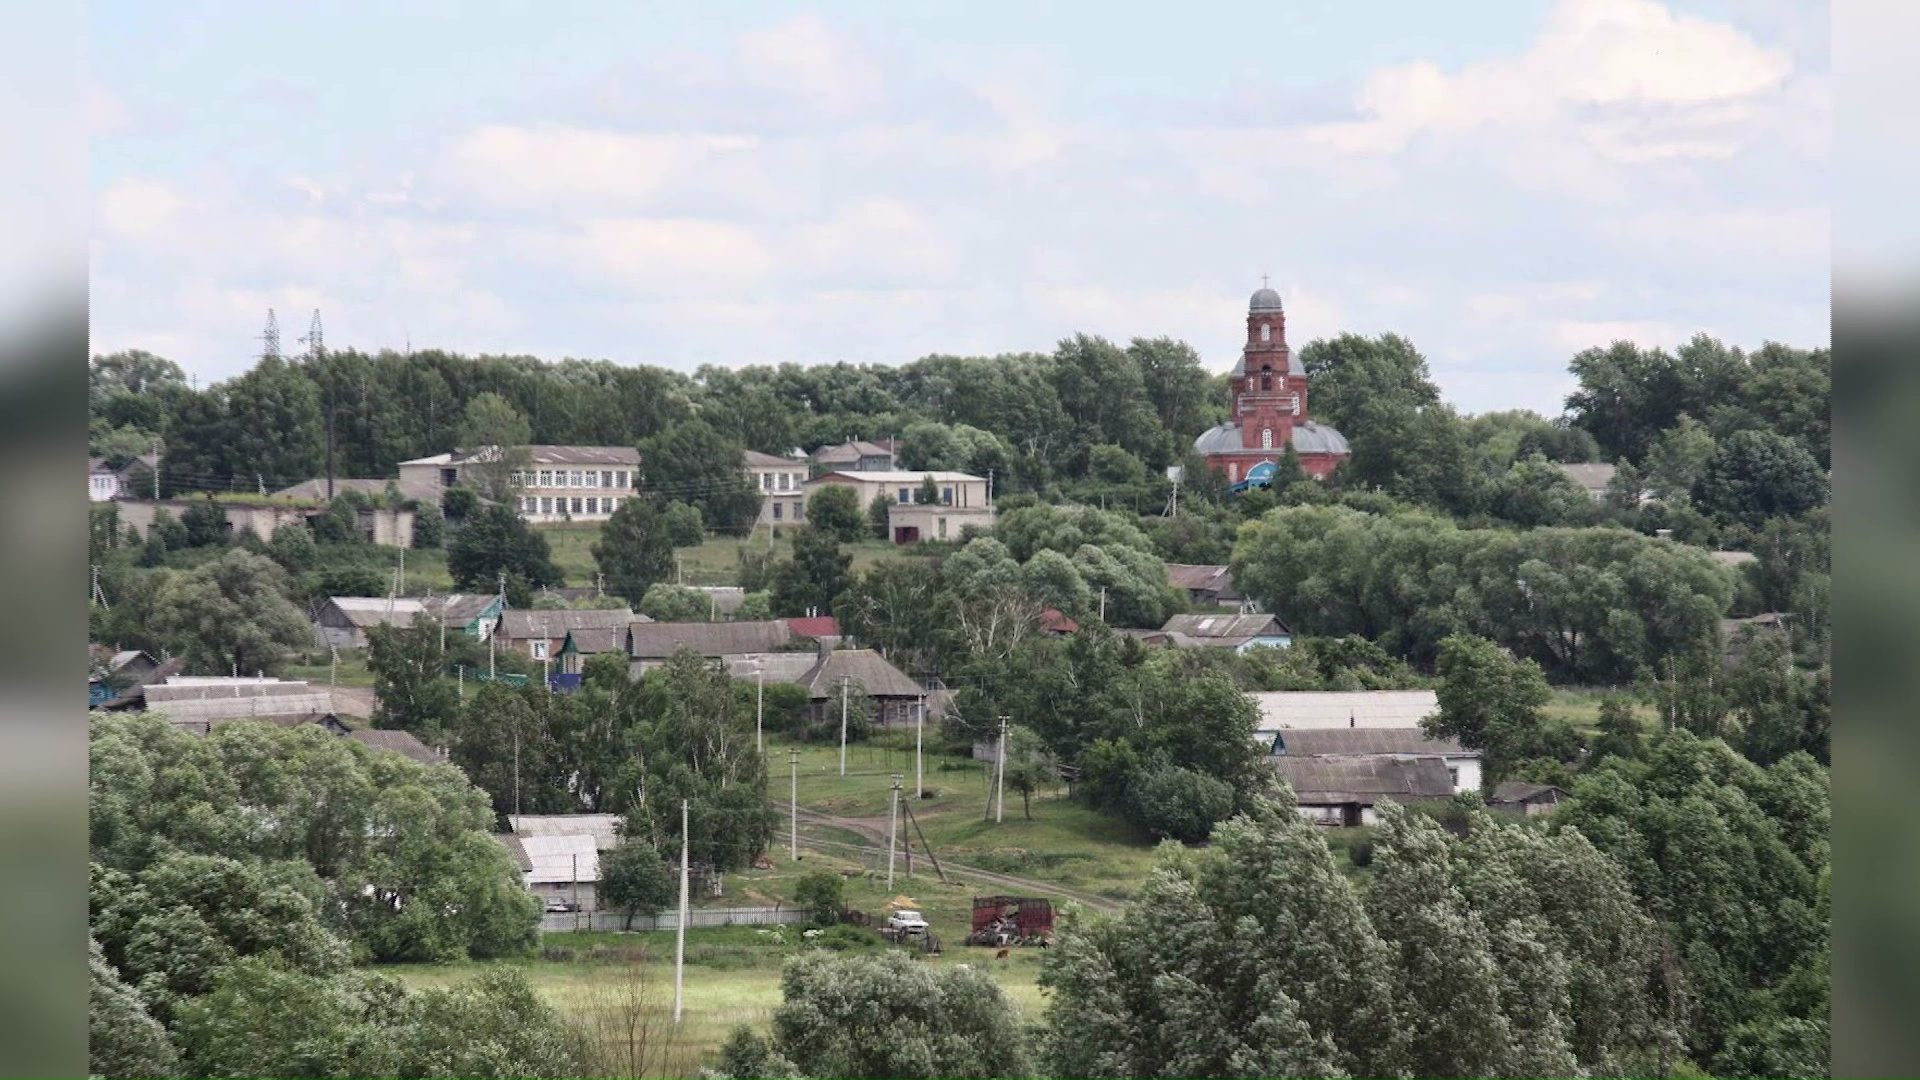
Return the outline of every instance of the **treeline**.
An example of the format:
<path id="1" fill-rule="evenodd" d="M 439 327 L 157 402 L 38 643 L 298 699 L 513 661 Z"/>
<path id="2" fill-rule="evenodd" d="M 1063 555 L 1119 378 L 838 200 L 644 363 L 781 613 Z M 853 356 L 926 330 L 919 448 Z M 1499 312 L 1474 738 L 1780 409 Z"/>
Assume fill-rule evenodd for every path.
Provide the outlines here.
<path id="1" fill-rule="evenodd" d="M 1201 849 L 1168 848 L 1140 894 L 1119 917 L 1070 916 L 1042 965 L 1047 1002 L 1037 1024 L 971 971 L 921 969 L 899 958 L 802 956 L 789 963 L 769 1032 L 738 1028 L 721 1052 L 720 1075 L 738 1077 L 1037 1075 L 1085 1077 L 1661 1076 L 1816 1077 L 1829 1071 L 1827 771 L 1800 754 L 1761 771 L 1721 743 L 1678 732 L 1613 758 L 1575 785 L 1575 798 L 1545 828 L 1458 805 L 1442 816 L 1385 803 L 1368 845 L 1349 849 L 1360 883 L 1284 794 L 1255 797 Z"/>

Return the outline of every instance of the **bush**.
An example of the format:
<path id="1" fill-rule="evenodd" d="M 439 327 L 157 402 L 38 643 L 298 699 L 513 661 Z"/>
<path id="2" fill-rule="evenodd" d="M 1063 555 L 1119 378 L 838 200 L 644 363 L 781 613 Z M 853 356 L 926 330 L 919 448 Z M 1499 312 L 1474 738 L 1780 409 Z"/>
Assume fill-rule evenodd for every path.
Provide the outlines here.
<path id="1" fill-rule="evenodd" d="M 1226 782 L 1197 771 L 1179 766 L 1164 765 L 1147 770 L 1138 776 L 1134 784 L 1131 809 L 1135 822 L 1156 836 L 1168 837 L 1188 843 L 1206 840 L 1213 824 L 1231 815 L 1235 799 L 1234 788 Z"/>
<path id="2" fill-rule="evenodd" d="M 807 500 L 807 518 L 812 527 L 830 535 L 842 542 L 859 542 L 869 533 L 869 524 L 859 503 L 857 492 L 851 487 L 834 484 L 822 487 Z"/>
<path id="3" fill-rule="evenodd" d="M 1357 868 L 1364 868 L 1370 866 L 1373 856 L 1373 842 L 1371 836 L 1363 836 L 1355 839 L 1348 845 L 1347 854 L 1352 865 Z"/>
<path id="4" fill-rule="evenodd" d="M 811 872 L 800 877 L 794 886 L 793 901 L 808 910 L 815 925 L 823 927 L 834 926 L 840 922 L 844 909 L 844 880 L 836 873 L 824 870 Z"/>
<path id="5" fill-rule="evenodd" d="M 670 502 L 664 508 L 661 517 L 661 523 L 674 548 L 697 546 L 703 542 L 705 534 L 703 518 L 699 507 L 688 503 Z"/>
<path id="6" fill-rule="evenodd" d="M 878 948 L 884 944 L 883 939 L 874 931 L 843 923 L 835 925 L 823 931 L 811 941 L 814 946 L 838 952 Z"/>
<path id="7" fill-rule="evenodd" d="M 419 504 L 415 510 L 413 545 L 415 549 L 436 549 L 442 547 L 445 540 L 446 525 L 441 509 L 430 504 Z"/>
<path id="8" fill-rule="evenodd" d="M 444 490 L 441 505 L 445 518 L 456 523 L 463 521 L 477 509 L 479 502 L 477 495 L 470 489 L 455 487 Z"/>

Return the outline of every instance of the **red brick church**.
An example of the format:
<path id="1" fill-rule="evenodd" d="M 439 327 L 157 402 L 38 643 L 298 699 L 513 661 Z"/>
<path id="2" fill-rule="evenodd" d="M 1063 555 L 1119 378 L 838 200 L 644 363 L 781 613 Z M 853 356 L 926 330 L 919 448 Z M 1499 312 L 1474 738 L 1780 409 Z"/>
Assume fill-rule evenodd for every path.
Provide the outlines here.
<path id="1" fill-rule="evenodd" d="M 1194 441 L 1195 452 L 1224 474 L 1235 490 L 1266 485 L 1285 446 L 1292 445 L 1307 475 L 1323 480 L 1351 454 L 1347 441 L 1338 431 L 1308 419 L 1308 375 L 1286 343 L 1284 311 L 1279 293 L 1264 286 L 1251 296 L 1247 321 L 1248 337 L 1241 357 L 1232 372 L 1230 409 L 1233 419 L 1206 431 Z"/>

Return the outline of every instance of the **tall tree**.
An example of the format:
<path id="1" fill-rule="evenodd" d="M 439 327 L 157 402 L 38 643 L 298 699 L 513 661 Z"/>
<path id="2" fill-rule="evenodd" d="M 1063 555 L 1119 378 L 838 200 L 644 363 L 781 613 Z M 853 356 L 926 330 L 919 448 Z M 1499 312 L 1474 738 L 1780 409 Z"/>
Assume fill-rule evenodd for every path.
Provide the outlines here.
<path id="1" fill-rule="evenodd" d="M 308 620 L 288 599 L 286 573 L 270 559 L 236 548 L 186 573 L 171 578 L 152 606 L 152 629 L 194 672 L 205 674 L 276 672 L 290 653 L 312 639 Z"/>
<path id="2" fill-rule="evenodd" d="M 228 461 L 236 475 L 232 478 L 235 488 L 272 490 L 319 476 L 324 464 L 325 437 L 319 390 L 304 370 L 279 359 L 267 358 L 229 384 L 227 402 L 231 434 Z"/>
<path id="3" fill-rule="evenodd" d="M 774 1049 L 810 1077 L 973 1077 L 1034 1075 L 1015 1009 L 998 985 L 982 971 L 962 967 L 942 969 L 914 963 L 899 954 L 842 957 L 821 951 L 795 956 L 782 972 L 782 1003 L 773 1014 Z"/>
<path id="4" fill-rule="evenodd" d="M 447 546 L 447 568 L 457 588 L 485 593 L 496 591 L 502 572 L 512 582 L 528 589 L 565 584 L 563 574 L 554 563 L 548 541 L 507 505 L 484 505 L 453 530 Z"/>
<path id="5" fill-rule="evenodd" d="M 1457 739 L 1464 746 L 1484 752 L 1483 784 L 1489 786 L 1506 777 L 1515 764 L 1529 758 L 1553 755 L 1555 741 L 1540 710 L 1552 697 L 1540 667 L 1530 660 L 1518 660 L 1490 640 L 1462 635 L 1447 638 L 1440 643 L 1437 671 L 1440 679 L 1439 713 L 1422 721 L 1422 727 L 1429 737 Z"/>
<path id="6" fill-rule="evenodd" d="M 834 537 L 816 527 L 807 527 L 796 534 L 793 543 L 793 557 L 775 566 L 772 585 L 772 607 L 782 617 L 802 616 L 810 612 L 831 613 L 834 604 L 850 583 L 851 555 L 844 553 Z"/>
<path id="7" fill-rule="evenodd" d="M 1822 504 L 1827 498 L 1827 476 L 1813 455 L 1797 442 L 1768 431 L 1745 430 L 1734 433 L 1720 443 L 1693 487 L 1693 501 L 1703 512 L 1722 521 L 1757 526 L 1772 517 L 1797 517 Z"/>
<path id="8" fill-rule="evenodd" d="M 675 425 L 646 440 L 640 447 L 642 486 L 646 491 L 663 499 L 690 502 L 700 507 L 704 523 L 718 533 L 743 535 L 757 519 L 762 499 L 743 466 L 743 444 L 722 434 L 704 420 L 696 419 Z"/>
<path id="9" fill-rule="evenodd" d="M 602 525 L 600 539 L 589 549 L 605 579 L 605 590 L 633 604 L 640 603 L 654 584 L 671 579 L 674 572 L 674 548 L 668 522 L 657 500 L 649 495 L 623 499 L 610 518 Z"/>
<path id="10" fill-rule="evenodd" d="M 447 678 L 448 660 L 441 623 L 431 618 L 421 618 L 404 627 L 381 625 L 369 628 L 367 666 L 375 678 L 376 709 L 373 718 L 377 727 L 405 730 L 421 735 L 430 745 L 439 743 L 460 709 L 457 691 Z"/>

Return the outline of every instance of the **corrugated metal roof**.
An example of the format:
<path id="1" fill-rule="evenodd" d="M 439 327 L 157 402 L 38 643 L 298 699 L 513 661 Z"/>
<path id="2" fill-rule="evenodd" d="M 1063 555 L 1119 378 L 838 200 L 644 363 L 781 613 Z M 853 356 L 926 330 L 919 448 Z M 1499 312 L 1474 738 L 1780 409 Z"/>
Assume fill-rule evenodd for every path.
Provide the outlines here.
<path id="1" fill-rule="evenodd" d="M 332 713 L 331 695 L 325 692 L 312 692 L 301 694 L 269 695 L 155 702 L 149 689 L 148 711 L 166 716 L 168 720 L 177 723 L 208 723 L 242 719 L 269 720 L 288 717 L 313 717 Z"/>
<path id="2" fill-rule="evenodd" d="M 1285 636 L 1290 632 L 1275 616 L 1264 614 L 1244 615 L 1174 615 L 1162 626 L 1162 631 L 1199 639 L 1250 638 L 1266 636 Z"/>
<path id="3" fill-rule="evenodd" d="M 241 679 L 210 679 L 187 681 L 176 677 L 163 684 L 146 686 L 145 699 L 151 703 L 166 702 L 268 698 L 280 698 L 313 694 L 327 694 L 326 690 L 317 690 L 304 681 L 274 681 Z"/>
<path id="4" fill-rule="evenodd" d="M 626 647 L 626 623 L 619 627 L 587 627 L 568 631 L 560 647 L 561 652 L 571 652 L 583 655 L 594 655 L 610 652 L 622 652 Z"/>
<path id="5" fill-rule="evenodd" d="M 1468 753 L 1455 739 L 1429 739 L 1417 728 L 1340 728 L 1286 730 L 1278 733 L 1281 741 L 1281 752 L 1294 757 L 1387 755 L 1402 754 L 1431 755 L 1462 755 Z"/>
<path id="6" fill-rule="evenodd" d="M 618 827 L 622 817 L 614 814 L 567 814 L 563 815 L 508 815 L 509 824 L 516 835 L 524 837 L 592 836 L 598 847 L 603 850 L 619 844 Z"/>
<path id="7" fill-rule="evenodd" d="M 1166 563 L 1165 567 L 1169 582 L 1172 586 L 1185 590 L 1205 590 L 1225 593 L 1231 591 L 1232 583 L 1229 567 L 1222 565 L 1210 565 Z"/>
<path id="8" fill-rule="evenodd" d="M 1275 756 L 1264 759 L 1290 785 L 1302 805 L 1376 804 L 1382 798 L 1419 799 L 1443 799 L 1452 797 L 1455 789 L 1441 757 L 1402 759 L 1388 757 L 1310 758 Z"/>
<path id="9" fill-rule="evenodd" d="M 569 630 L 612 628 L 623 632 L 635 618 L 629 610 L 622 609 L 506 610 L 501 613 L 497 633 L 510 640 L 565 638 Z"/>
<path id="10" fill-rule="evenodd" d="M 1575 464 L 1560 464 L 1560 468 L 1576 483 L 1590 491 L 1604 491 L 1617 473 L 1617 465 L 1601 463 L 1577 463 Z"/>
<path id="11" fill-rule="evenodd" d="M 519 834 L 519 842 L 532 868 L 527 874 L 528 884 L 556 884 L 597 882 L 599 878 L 599 859 L 596 838 L 590 835 L 531 835 Z"/>
<path id="12" fill-rule="evenodd" d="M 1284 691 L 1250 693 L 1261 713 L 1258 730 L 1350 728 L 1418 728 L 1420 719 L 1438 712 L 1437 694 L 1430 690 L 1408 691 L 1354 691 L 1350 692 Z"/>
<path id="13" fill-rule="evenodd" d="M 799 461 L 748 449 L 744 454 L 745 464 L 749 467 L 758 468 L 792 470 L 803 470 L 807 467 L 804 460 Z"/>
<path id="14" fill-rule="evenodd" d="M 814 460 L 825 462 L 844 460 L 856 461 L 863 457 L 878 456 L 893 457 L 893 452 L 889 446 L 863 440 L 855 440 L 836 446 L 817 449 L 813 456 Z"/>
<path id="15" fill-rule="evenodd" d="M 703 656 L 715 658 L 731 655 L 774 651 L 794 641 L 794 635 L 785 622 L 777 620 L 742 622 L 668 623 L 657 622 L 633 624 L 628 630 L 630 657 L 637 659 L 665 659 L 684 646 Z"/>
<path id="16" fill-rule="evenodd" d="M 532 863 L 518 837 L 512 834 L 494 834 L 493 839 L 505 850 L 516 866 L 523 875 L 533 870 Z"/>
<path id="17" fill-rule="evenodd" d="M 797 684 L 818 662 L 817 654 L 810 652 L 777 652 L 725 656 L 723 660 L 731 677 L 745 681 L 756 681 L 761 677 L 755 665 L 764 664 L 764 682 L 771 684 Z"/>
<path id="18" fill-rule="evenodd" d="M 377 625 L 391 625 L 398 628 L 410 627 L 415 616 L 425 612 L 421 599 L 408 598 L 360 597 L 330 597 L 327 604 L 339 612 L 349 624 L 362 629 Z"/>
<path id="19" fill-rule="evenodd" d="M 1342 434 L 1329 426 L 1309 421 L 1297 424 L 1291 428 L 1290 443 L 1298 453 L 1350 454 L 1349 444 Z M 1228 423 L 1211 428 L 1195 439 L 1194 448 L 1198 454 L 1236 453 L 1252 449 L 1244 445 L 1241 428 L 1238 424 Z"/>

